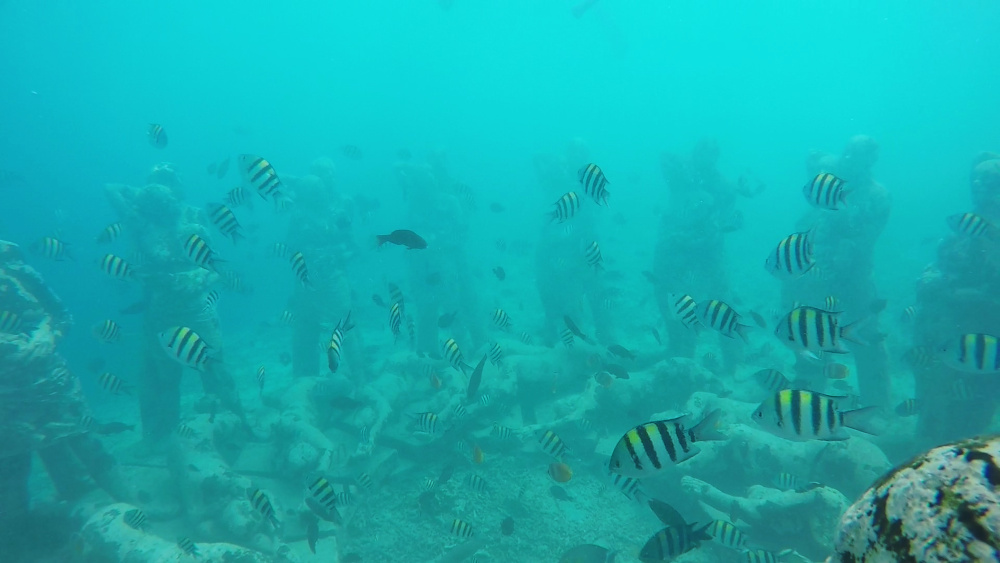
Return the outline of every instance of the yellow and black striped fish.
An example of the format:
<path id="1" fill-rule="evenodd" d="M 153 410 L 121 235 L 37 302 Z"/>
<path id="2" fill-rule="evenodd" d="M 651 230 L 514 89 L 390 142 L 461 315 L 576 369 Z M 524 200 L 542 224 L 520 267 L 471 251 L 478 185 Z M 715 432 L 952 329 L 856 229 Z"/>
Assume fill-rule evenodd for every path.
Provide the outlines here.
<path id="1" fill-rule="evenodd" d="M 402 318 L 400 303 L 392 303 L 389 308 L 389 318 L 390 328 L 394 338 L 398 338 L 400 333 Z"/>
<path id="2" fill-rule="evenodd" d="M 668 297 L 674 317 L 682 323 L 686 327 L 693 330 L 698 330 L 701 325 L 697 311 L 697 303 L 690 295 L 678 293 L 670 293 Z"/>
<path id="3" fill-rule="evenodd" d="M 946 221 L 949 227 L 957 234 L 964 235 L 969 237 L 994 236 L 997 234 L 997 230 L 993 223 L 984 217 L 975 213 L 967 212 L 968 213 L 955 214 L 947 217 Z"/>
<path id="4" fill-rule="evenodd" d="M 609 183 L 600 167 L 594 163 L 590 163 L 583 167 L 578 172 L 578 178 L 586 193 L 599 205 L 606 205 L 610 194 L 606 189 L 607 184 Z"/>
<path id="5" fill-rule="evenodd" d="M 284 187 L 273 167 L 268 161 L 259 156 L 243 154 L 238 157 L 239 166 L 244 179 L 265 201 L 269 196 L 277 205 L 280 200 L 284 199 Z"/>
<path id="6" fill-rule="evenodd" d="M 180 549 L 187 554 L 195 558 L 199 558 L 199 551 L 197 546 L 190 538 L 184 537 L 178 537 L 177 544 Z"/>
<path id="7" fill-rule="evenodd" d="M 326 478 L 321 476 L 313 480 L 308 489 L 314 500 L 328 512 L 335 510 L 337 494 L 332 485 Z"/>
<path id="8" fill-rule="evenodd" d="M 217 259 L 215 252 L 203 238 L 196 234 L 191 234 L 186 240 L 184 244 L 185 253 L 194 264 L 205 269 L 215 271 L 215 262 Z"/>
<path id="9" fill-rule="evenodd" d="M 504 357 L 504 353 L 501 345 L 497 342 L 493 342 L 490 347 L 488 352 L 491 363 L 495 366 L 500 366 L 502 362 Z"/>
<path id="10" fill-rule="evenodd" d="M 611 472 L 624 476 L 638 478 L 650 476 L 672 465 L 688 460 L 699 453 L 700 449 L 695 443 L 701 441 L 722 440 L 726 438 L 716 428 L 720 411 L 714 410 L 706 415 L 697 425 L 690 429 L 685 428 L 685 416 L 650 422 L 637 426 L 626 432 L 618 442 L 612 454 L 609 467 Z"/>
<path id="11" fill-rule="evenodd" d="M 846 204 L 846 198 L 847 192 L 844 181 L 831 173 L 819 173 L 808 183 L 803 188 L 803 193 L 807 201 L 815 207 L 822 209 L 833 210 L 837 210 Z"/>
<path id="12" fill-rule="evenodd" d="M 785 389 L 790 388 L 792 384 L 788 378 L 779 371 L 775 369 L 763 369 L 754 373 L 753 377 L 764 389 L 770 392 L 776 392 Z"/>
<path id="13" fill-rule="evenodd" d="M 116 222 L 110 224 L 101 231 L 97 238 L 97 242 L 102 243 L 111 243 L 118 239 L 122 232 L 123 228 L 121 222 Z"/>
<path id="14" fill-rule="evenodd" d="M 734 338 L 734 334 L 739 336 L 744 342 L 748 342 L 746 330 L 751 327 L 740 323 L 741 317 L 733 308 L 724 302 L 717 300 L 710 300 L 704 302 L 697 307 L 698 318 L 701 324 L 708 326 L 730 338 Z"/>
<path id="15" fill-rule="evenodd" d="M 303 286 L 309 286 L 308 270 L 302 252 L 295 252 L 290 258 L 290 262 L 297 278 Z"/>
<path id="16" fill-rule="evenodd" d="M 443 343 L 442 347 L 443 353 L 445 358 L 453 368 L 466 374 L 470 368 L 470 366 L 464 362 L 464 358 L 460 348 L 457 343 L 453 338 L 449 338 Z"/>
<path id="17" fill-rule="evenodd" d="M 372 478 L 369 474 L 365 472 L 361 472 L 355 479 L 356 483 L 364 490 L 370 492 L 374 489 L 374 483 Z"/>
<path id="18" fill-rule="evenodd" d="M 839 353 L 848 353 L 840 339 L 856 342 L 861 342 L 852 334 L 857 322 L 844 326 L 839 325 L 839 313 L 832 312 L 808 306 L 799 306 L 787 314 L 778 324 L 775 330 L 776 336 L 789 347 L 816 358 L 820 352 Z"/>
<path id="19" fill-rule="evenodd" d="M 346 316 L 338 322 L 332 333 L 327 348 L 328 367 L 332 373 L 335 373 L 339 367 L 343 342 L 346 335 L 354 326 L 351 320 L 351 314 L 349 311 Z"/>
<path id="20" fill-rule="evenodd" d="M 565 347 L 570 348 L 574 346 L 575 341 L 574 334 L 572 330 L 568 328 L 563 328 L 560 332 L 560 336 L 563 343 Z"/>
<path id="21" fill-rule="evenodd" d="M 564 442 L 554 431 L 546 429 L 539 438 L 539 442 L 543 451 L 556 459 L 561 461 L 563 456 L 567 453 L 568 449 Z"/>
<path id="22" fill-rule="evenodd" d="M 169 356 L 183 365 L 199 371 L 204 369 L 211 358 L 211 349 L 200 336 L 188 327 L 178 326 L 169 328 L 158 335 L 161 345 Z"/>
<path id="23" fill-rule="evenodd" d="M 746 535 L 732 523 L 722 520 L 715 520 L 710 523 L 705 531 L 715 543 L 728 547 L 735 550 L 741 550 L 746 548 L 747 540 Z"/>
<path id="24" fill-rule="evenodd" d="M 831 311 L 836 311 L 839 304 L 839 300 L 836 296 L 832 295 L 828 295 L 824 300 L 824 306 L 826 310 Z"/>
<path id="25" fill-rule="evenodd" d="M 588 265 L 598 270 L 603 269 L 603 258 L 600 247 L 596 241 L 592 241 L 586 248 L 585 253 L 585 257 Z"/>
<path id="26" fill-rule="evenodd" d="M 231 209 L 225 205 L 221 204 L 210 204 L 207 209 L 212 222 L 222 234 L 230 237 L 234 244 L 240 239 L 245 237 L 242 232 L 242 228 Z"/>
<path id="27" fill-rule="evenodd" d="M 669 561 L 699 546 L 701 541 L 710 539 L 706 532 L 705 527 L 695 530 L 693 525 L 686 524 L 682 526 L 668 526 L 653 535 L 646 543 L 640 552 L 639 558 L 643 561 Z"/>
<path id="28" fill-rule="evenodd" d="M 127 511 L 123 515 L 123 521 L 128 525 L 134 529 L 141 531 L 144 529 L 147 523 L 147 516 L 141 509 L 132 509 Z"/>
<path id="29" fill-rule="evenodd" d="M 813 257 L 813 247 L 810 232 L 801 232 L 789 235 L 782 239 L 768 256 L 765 262 L 766 269 L 777 278 L 784 280 L 790 280 L 798 278 L 808 272 L 815 264 Z"/>
<path id="30" fill-rule="evenodd" d="M 111 254 L 106 254 L 99 262 L 101 269 L 110 276 L 116 279 L 124 280 L 133 279 L 134 271 L 127 261 L 117 255 Z"/>
<path id="31" fill-rule="evenodd" d="M 867 417 L 874 411 L 875 407 L 869 407 L 841 412 L 834 397 L 808 391 L 796 389 L 786 389 L 777 392 L 761 404 L 752 416 L 753 420 L 775 435 L 794 441 L 820 440 L 829 441 L 844 440 L 850 438 L 843 428 L 850 428 L 871 434 L 875 433 L 870 427 Z"/>
<path id="32" fill-rule="evenodd" d="M 969 373 L 1000 373 L 1000 338 L 989 334 L 973 333 L 962 335 L 943 344 L 939 349 L 939 356 L 946 365 L 954 369 Z"/>
<path id="33" fill-rule="evenodd" d="M 233 207 L 239 207 L 243 205 L 246 205 L 252 209 L 252 203 L 248 196 L 248 190 L 242 186 L 236 186 L 228 191 L 226 197 L 226 202 Z"/>
<path id="34" fill-rule="evenodd" d="M 554 204 L 554 209 L 548 215 L 551 220 L 557 220 L 561 223 L 575 216 L 580 207 L 579 198 L 575 192 L 568 192 L 562 196 Z"/>
<path id="35" fill-rule="evenodd" d="M 112 320 L 108 319 L 94 326 L 92 332 L 96 338 L 104 342 L 117 342 L 120 338 L 120 328 L 118 324 Z"/>
<path id="36" fill-rule="evenodd" d="M 42 237 L 34 246 L 34 250 L 49 259 L 60 261 L 72 258 L 69 253 L 67 244 L 56 238 L 52 237 Z"/>
<path id="37" fill-rule="evenodd" d="M 423 412 L 412 415 L 416 421 L 420 432 L 428 434 L 435 434 L 437 425 L 439 418 L 437 414 L 433 412 Z"/>
<path id="38" fill-rule="evenodd" d="M 259 489 L 248 489 L 247 494 L 253 508 L 267 520 L 276 528 L 280 528 L 280 523 L 277 519 L 272 505 L 267 495 Z"/>
<path id="39" fill-rule="evenodd" d="M 894 411 L 899 417 L 909 417 L 914 416 L 919 413 L 920 408 L 920 404 L 918 400 L 913 398 L 908 398 L 899 403 L 895 408 Z"/>
<path id="40" fill-rule="evenodd" d="M 779 563 L 779 555 L 763 549 L 744 550 L 741 555 L 740 563 Z"/>
<path id="41" fill-rule="evenodd" d="M 460 519 L 454 519 L 451 526 L 451 533 L 461 538 L 468 538 L 473 536 L 473 531 L 471 525 Z"/>
<path id="42" fill-rule="evenodd" d="M 492 315 L 493 323 L 499 328 L 506 331 L 510 329 L 512 325 L 511 320 L 506 311 L 500 308 L 496 308 Z"/>
<path id="43" fill-rule="evenodd" d="M 161 149 L 166 148 L 168 141 L 167 136 L 162 126 L 158 124 L 149 124 L 147 131 L 147 135 L 149 143 L 156 148 Z"/>
<path id="44" fill-rule="evenodd" d="M 99 377 L 99 381 L 100 385 L 104 390 L 116 395 L 121 393 L 130 394 L 130 391 L 128 387 L 120 378 L 109 372 L 104 372 Z"/>

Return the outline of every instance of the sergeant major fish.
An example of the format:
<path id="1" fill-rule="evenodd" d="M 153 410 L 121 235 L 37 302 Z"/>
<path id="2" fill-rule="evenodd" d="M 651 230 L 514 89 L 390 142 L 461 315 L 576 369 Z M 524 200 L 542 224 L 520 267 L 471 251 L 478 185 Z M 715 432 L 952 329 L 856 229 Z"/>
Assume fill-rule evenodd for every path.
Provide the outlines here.
<path id="1" fill-rule="evenodd" d="M 669 465 L 683 462 L 698 454 L 701 450 L 694 442 L 722 440 L 727 438 L 715 428 L 720 414 L 720 410 L 714 410 L 706 415 L 700 422 L 690 429 L 685 428 L 686 415 L 639 425 L 626 432 L 618 442 L 612 454 L 609 467 L 612 472 L 628 477 L 648 477 L 662 470 Z"/>
<path id="2" fill-rule="evenodd" d="M 752 415 L 753 420 L 775 435 L 794 441 L 805 441 L 814 439 L 828 441 L 844 440 L 850 438 L 843 428 L 850 428 L 871 434 L 876 434 L 869 420 L 869 416 L 875 412 L 875 406 L 846 411 L 840 410 L 834 397 L 808 391 L 795 389 L 786 389 L 775 393 L 760 405 Z"/>

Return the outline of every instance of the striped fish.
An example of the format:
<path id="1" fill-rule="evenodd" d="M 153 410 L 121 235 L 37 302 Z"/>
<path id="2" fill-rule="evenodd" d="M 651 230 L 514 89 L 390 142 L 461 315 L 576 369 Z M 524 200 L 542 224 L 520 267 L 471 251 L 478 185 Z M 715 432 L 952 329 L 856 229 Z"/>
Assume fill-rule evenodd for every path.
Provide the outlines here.
<path id="1" fill-rule="evenodd" d="M 774 276 L 783 280 L 790 280 L 798 278 L 810 270 L 815 264 L 813 257 L 813 248 L 809 231 L 789 235 L 782 239 L 768 256 L 765 262 L 765 268 Z"/>
<path id="2" fill-rule="evenodd" d="M 261 395 L 265 385 L 266 377 L 266 369 L 264 365 L 260 365 L 256 373 L 256 379 L 259 389 L 259 395 Z"/>
<path id="3" fill-rule="evenodd" d="M 781 472 L 774 478 L 774 485 L 781 490 L 785 491 L 790 490 L 796 490 L 799 485 L 799 480 L 797 476 L 787 472 Z"/>
<path id="4" fill-rule="evenodd" d="M 520 335 L 519 339 L 523 344 L 528 345 L 533 345 L 533 339 L 529 333 L 522 331 Z"/>
<path id="5" fill-rule="evenodd" d="M 313 500 L 316 502 L 328 512 L 333 512 L 337 504 L 336 500 L 337 494 L 332 485 L 326 478 L 320 476 L 314 480 L 307 488 Z"/>
<path id="6" fill-rule="evenodd" d="M 205 304 L 202 310 L 202 314 L 207 315 L 215 315 L 217 304 L 222 294 L 217 290 L 211 290 L 206 295 L 204 300 Z"/>
<path id="7" fill-rule="evenodd" d="M 740 562 L 743 563 L 778 563 L 779 561 L 778 555 L 772 552 L 762 549 L 755 549 L 742 552 Z"/>
<path id="8" fill-rule="evenodd" d="M 140 509 L 130 509 L 123 514 L 123 520 L 126 524 L 134 529 L 141 531 L 144 529 L 147 523 L 147 515 Z"/>
<path id="9" fill-rule="evenodd" d="M 281 258 L 285 258 L 289 256 L 292 252 L 290 248 L 285 244 L 280 242 L 276 242 L 272 247 L 272 253 L 274 257 Z"/>
<path id="10" fill-rule="evenodd" d="M 733 524 L 729 522 L 721 520 L 715 520 L 710 523 L 705 531 L 715 543 L 737 550 L 741 550 L 745 549 L 747 541 L 746 535 Z"/>
<path id="11" fill-rule="evenodd" d="M 439 419 L 438 415 L 432 412 L 424 412 L 412 415 L 415 419 L 420 432 L 428 434 L 435 434 L 437 425 Z"/>
<path id="12" fill-rule="evenodd" d="M 182 423 L 177 426 L 176 432 L 179 436 L 184 439 L 191 439 L 197 436 L 197 433 L 189 425 Z"/>
<path id="13" fill-rule="evenodd" d="M 730 338 L 734 338 L 734 334 L 739 335 L 744 342 L 748 342 L 746 331 L 750 326 L 739 323 L 741 317 L 730 305 L 718 300 L 711 300 L 700 304 L 697 308 L 698 319 L 701 323 L 714 329 L 724 335 Z"/>
<path id="14" fill-rule="evenodd" d="M 68 249 L 68 245 L 57 238 L 51 237 L 44 237 L 34 246 L 34 250 L 38 252 L 43 256 L 49 259 L 60 261 L 71 258 Z"/>
<path id="15" fill-rule="evenodd" d="M 505 331 L 510 329 L 512 325 L 510 318 L 506 311 L 500 308 L 496 308 L 492 315 L 492 320 L 495 326 Z"/>
<path id="16" fill-rule="evenodd" d="M 105 227 L 97 237 L 97 243 L 111 243 L 118 239 L 122 233 L 123 227 L 120 222 L 114 222 Z"/>
<path id="17" fill-rule="evenodd" d="M 108 343 L 120 341 L 120 328 L 118 324 L 112 320 L 108 319 L 94 326 L 92 332 L 97 339 Z"/>
<path id="18" fill-rule="evenodd" d="M 962 335 L 943 344 L 939 349 L 939 355 L 941 359 L 947 366 L 960 371 L 970 373 L 1000 373 L 1000 339 L 993 335 L 978 333 L 971 333 Z"/>
<path id="19" fill-rule="evenodd" d="M 11 334 L 17 334 L 21 332 L 22 322 L 19 316 L 11 311 L 4 310 L 0 312 L 0 332 Z"/>
<path id="20" fill-rule="evenodd" d="M 463 418 L 468 415 L 468 411 L 465 406 L 460 403 L 456 403 L 456 404 L 453 408 L 453 415 L 457 418 Z"/>
<path id="21" fill-rule="evenodd" d="M 219 272 L 226 288 L 237 293 L 248 293 L 252 292 L 252 287 L 245 285 L 240 276 L 234 272 L 228 270 L 224 270 Z"/>
<path id="22" fill-rule="evenodd" d="M 205 239 L 196 234 L 192 234 L 186 240 L 184 244 L 185 253 L 190 260 L 198 266 L 208 270 L 215 271 L 216 267 L 215 262 L 217 258 L 216 254 Z"/>
<path id="23" fill-rule="evenodd" d="M 557 460 L 561 460 L 563 456 L 567 453 L 568 449 L 563 441 L 556 433 L 551 430 L 545 430 L 539 439 L 539 442 L 543 451 Z"/>
<path id="24" fill-rule="evenodd" d="M 392 304 L 399 304 L 402 310 L 404 310 L 405 304 L 404 296 L 401 290 L 397 285 L 393 283 L 388 283 L 389 303 Z"/>
<path id="25" fill-rule="evenodd" d="M 562 196 L 553 204 L 554 208 L 548 215 L 551 220 L 557 220 L 561 223 L 566 221 L 575 216 L 580 206 L 579 198 L 575 192 L 568 192 Z"/>
<path id="26" fill-rule="evenodd" d="M 245 237 L 242 232 L 242 228 L 231 209 L 225 205 L 221 204 L 210 204 L 208 208 L 209 217 L 211 221 L 222 234 L 230 237 L 234 244 L 240 239 Z"/>
<path id="27" fill-rule="evenodd" d="M 839 299 L 832 295 L 828 295 L 824 300 L 824 306 L 825 310 L 831 311 L 835 311 L 839 304 Z"/>
<path id="28" fill-rule="evenodd" d="M 106 254 L 99 262 L 101 269 L 110 276 L 116 279 L 125 280 L 132 279 L 134 272 L 131 266 L 122 258 L 113 254 Z"/>
<path id="29" fill-rule="evenodd" d="M 289 259 L 295 274 L 297 278 L 304 287 L 310 285 L 308 277 L 308 272 L 302 252 L 295 252 Z"/>
<path id="30" fill-rule="evenodd" d="M 496 435 L 501 439 L 505 440 L 510 438 L 513 434 L 513 430 L 506 426 L 502 425 L 497 422 L 494 422 L 492 428 L 492 433 Z"/>
<path id="31" fill-rule="evenodd" d="M 467 483 L 475 492 L 480 493 L 485 492 L 487 487 L 484 479 L 478 475 L 474 474 L 470 474 L 468 478 Z"/>
<path id="32" fill-rule="evenodd" d="M 919 408 L 920 404 L 918 400 L 913 398 L 908 398 L 899 403 L 895 408 L 894 411 L 899 417 L 909 417 L 914 416 L 919 413 Z"/>
<path id="33" fill-rule="evenodd" d="M 588 265 L 598 270 L 603 269 L 603 257 L 599 246 L 596 241 L 592 241 L 587 247 L 585 251 L 585 257 Z"/>
<path id="34" fill-rule="evenodd" d="M 247 489 L 247 494 L 253 508 L 267 520 L 271 523 L 274 528 L 280 528 L 280 522 L 277 520 L 274 509 L 267 495 L 259 489 Z"/>
<path id="35" fill-rule="evenodd" d="M 289 325 L 295 320 L 295 316 L 292 312 L 287 310 L 283 310 L 279 317 L 280 322 L 285 325 Z"/>
<path id="36" fill-rule="evenodd" d="M 697 303 L 690 295 L 677 293 L 671 293 L 668 296 L 674 318 L 678 320 L 686 327 L 693 330 L 699 330 L 701 323 L 698 318 L 697 307 Z"/>
<path id="37" fill-rule="evenodd" d="M 697 547 L 701 541 L 709 539 L 704 527 L 695 531 L 693 524 L 680 527 L 676 526 L 668 526 L 658 532 L 648 540 L 640 552 L 640 560 L 645 561 L 668 561 Z"/>
<path id="38" fill-rule="evenodd" d="M 967 212 L 968 213 L 955 214 L 947 217 L 946 221 L 949 227 L 957 234 L 974 238 L 982 236 L 995 236 L 997 233 L 997 228 L 989 220 L 978 214 Z"/>
<path id="39" fill-rule="evenodd" d="M 485 408 L 489 406 L 491 402 L 491 396 L 487 393 L 485 393 L 480 397 L 479 402 L 481 406 L 481 407 Z"/>
<path id="40" fill-rule="evenodd" d="M 501 346 L 498 342 L 493 342 L 490 347 L 489 352 L 489 358 L 492 365 L 496 366 L 500 366 L 502 362 L 504 357 L 504 353 Z"/>
<path id="41" fill-rule="evenodd" d="M 609 476 L 613 487 L 630 499 L 637 500 L 645 495 L 640 488 L 639 480 L 631 477 L 626 477 L 609 471 Z"/>
<path id="42" fill-rule="evenodd" d="M 328 367 L 332 373 L 336 373 L 340 362 L 343 343 L 345 337 L 348 331 L 355 327 L 351 319 L 351 314 L 349 311 L 346 316 L 338 323 L 332 333 L 327 348 Z"/>
<path id="43" fill-rule="evenodd" d="M 284 199 L 283 185 L 273 167 L 268 161 L 258 156 L 243 154 L 238 157 L 239 164 L 244 181 L 265 200 L 269 197 L 277 204 L 279 200 Z"/>
<path id="44" fill-rule="evenodd" d="M 252 207 L 251 201 L 248 197 L 248 191 L 242 186 L 236 186 L 227 192 L 226 198 L 226 202 L 233 207 L 239 207 L 245 204 L 249 207 Z"/>
<path id="45" fill-rule="evenodd" d="M 803 193 L 807 201 L 815 207 L 830 210 L 837 210 L 846 204 L 846 196 L 847 192 L 844 188 L 845 182 L 836 176 L 830 173 L 819 173 L 808 183 L 803 188 Z"/>
<path id="46" fill-rule="evenodd" d="M 463 373 L 467 373 L 470 367 L 469 365 L 464 362 L 464 358 L 460 348 L 457 343 L 453 338 L 449 338 L 443 343 L 442 347 L 445 358 L 453 368 Z"/>
<path id="47" fill-rule="evenodd" d="M 792 385 L 790 380 L 779 371 L 775 369 L 763 369 L 754 373 L 753 378 L 766 390 L 772 392 L 776 392 L 781 390 L 790 388 Z"/>
<path id="48" fill-rule="evenodd" d="M 158 124 L 149 124 L 147 128 L 147 137 L 150 144 L 156 148 L 161 149 L 166 148 L 168 141 L 167 136 L 162 126 Z"/>
<path id="49" fill-rule="evenodd" d="M 578 170 L 578 178 L 583 187 L 586 194 L 590 195 L 593 200 L 599 205 L 606 205 L 610 194 L 606 189 L 607 184 L 609 183 L 600 167 L 596 164 L 590 163 Z"/>
<path id="50" fill-rule="evenodd" d="M 840 326 L 838 313 L 807 306 L 799 306 L 788 313 L 778 324 L 775 330 L 775 335 L 790 348 L 800 351 L 811 357 L 818 358 L 818 353 L 823 352 L 843 354 L 850 352 L 843 346 L 842 339 L 854 342 L 861 343 L 852 333 L 857 323 Z"/>
<path id="51" fill-rule="evenodd" d="M 714 410 L 706 415 L 703 420 L 690 429 L 685 428 L 686 415 L 659 421 L 650 422 L 637 426 L 626 432 L 618 442 L 611 456 L 610 471 L 628 477 L 642 478 L 650 476 L 673 464 L 681 463 L 697 455 L 701 450 L 695 443 L 701 441 L 722 440 L 726 438 L 716 428 L 720 414 L 720 410 Z"/>
<path id="52" fill-rule="evenodd" d="M 171 358 L 185 366 L 200 371 L 204 369 L 210 360 L 212 350 L 198 334 L 188 327 L 178 326 L 169 328 L 158 335 L 162 347 Z"/>
<path id="53" fill-rule="evenodd" d="M 184 537 L 178 537 L 177 544 L 180 549 L 187 554 L 195 558 L 199 558 L 199 551 L 197 546 L 190 538 Z"/>
<path id="54" fill-rule="evenodd" d="M 903 309 L 900 315 L 900 321 L 905 324 L 909 324 L 913 323 L 916 317 L 917 311 L 915 306 L 911 305 Z"/>
<path id="55" fill-rule="evenodd" d="M 402 320 L 401 311 L 401 307 L 399 303 L 392 303 L 389 308 L 389 322 L 392 334 L 394 335 L 394 338 L 398 338 L 400 332 Z"/>
<path id="56" fill-rule="evenodd" d="M 455 535 L 463 539 L 468 538 L 473 536 L 473 531 L 471 525 L 460 519 L 454 519 L 451 526 L 451 534 Z"/>
<path id="57" fill-rule="evenodd" d="M 120 378 L 109 372 L 104 372 L 99 377 L 99 384 L 104 390 L 115 395 L 117 395 L 121 393 L 130 394 L 128 387 Z"/>
<path id="58" fill-rule="evenodd" d="M 371 492 L 374 488 L 374 483 L 370 475 L 366 472 L 362 472 L 357 476 L 355 480 L 358 485 L 366 491 Z"/>
<path id="59" fill-rule="evenodd" d="M 850 436 L 844 431 L 845 427 L 871 434 L 876 433 L 869 427 L 867 417 L 876 407 L 869 407 L 847 411 L 841 411 L 836 402 L 836 398 L 805 390 L 787 389 L 775 393 L 760 405 L 752 415 L 753 420 L 775 435 L 794 441 L 820 440 L 829 441 L 847 440 Z"/>

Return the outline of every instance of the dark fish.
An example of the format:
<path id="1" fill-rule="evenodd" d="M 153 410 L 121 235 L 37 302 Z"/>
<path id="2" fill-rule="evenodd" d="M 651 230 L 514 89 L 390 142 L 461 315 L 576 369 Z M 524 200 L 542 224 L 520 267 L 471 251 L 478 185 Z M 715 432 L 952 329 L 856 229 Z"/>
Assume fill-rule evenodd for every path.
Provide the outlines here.
<path id="1" fill-rule="evenodd" d="M 500 213 L 505 211 L 505 207 L 501 204 L 497 202 L 492 202 L 489 207 L 490 210 L 495 213 Z"/>
<path id="2" fill-rule="evenodd" d="M 572 498 L 568 494 L 563 487 L 556 485 L 552 485 L 549 490 L 553 497 L 558 500 L 565 501 L 572 501 Z"/>
<path id="3" fill-rule="evenodd" d="M 120 422 L 110 422 L 96 425 L 93 429 L 95 433 L 103 435 L 111 435 L 134 430 L 135 425 L 130 425 Z"/>
<path id="4" fill-rule="evenodd" d="M 686 526 L 686 522 L 681 514 L 674 508 L 670 505 L 656 499 L 652 499 L 647 502 L 650 508 L 661 522 L 666 526 L 681 528 Z"/>
<path id="5" fill-rule="evenodd" d="M 455 312 L 443 314 L 439 317 L 438 324 L 439 328 L 447 328 L 451 326 L 459 311 L 455 311 Z"/>
<path id="6" fill-rule="evenodd" d="M 622 358 L 626 358 L 633 361 L 636 357 L 632 352 L 622 346 L 617 344 L 614 344 L 607 347 L 609 353 Z"/>
<path id="7" fill-rule="evenodd" d="M 167 136 L 162 126 L 158 124 L 149 124 L 147 131 L 147 136 L 150 144 L 156 148 L 161 149 L 165 148 L 167 145 Z"/>
<path id="8" fill-rule="evenodd" d="M 711 539 L 706 532 L 707 526 L 695 530 L 693 524 L 677 528 L 669 526 L 661 530 L 649 539 L 640 552 L 640 561 L 668 561 L 697 547 L 701 541 Z"/>
<path id="9" fill-rule="evenodd" d="M 503 268 L 499 266 L 495 267 L 492 271 L 499 281 L 504 281 L 506 276 L 506 274 Z"/>
<path id="10" fill-rule="evenodd" d="M 310 550 L 314 555 L 316 552 L 316 544 L 319 538 L 318 520 L 312 519 L 307 527 L 307 539 Z"/>
<path id="11" fill-rule="evenodd" d="M 660 335 L 658 331 L 655 327 L 651 327 L 651 332 L 658 344 L 662 344 L 662 341 Z"/>
<path id="12" fill-rule="evenodd" d="M 487 358 L 487 354 L 484 354 L 483 358 L 479 361 L 470 378 L 467 390 L 467 399 L 472 400 L 478 391 L 481 382 L 482 374 Z"/>
<path id="13" fill-rule="evenodd" d="M 380 295 L 376 294 L 372 294 L 372 300 L 374 304 L 380 307 L 386 307 L 386 304 Z"/>
<path id="14" fill-rule="evenodd" d="M 387 235 L 376 235 L 377 246 L 381 246 L 387 242 L 393 244 L 407 247 L 409 249 L 427 249 L 427 242 L 421 236 L 410 230 L 396 230 Z"/>
<path id="15" fill-rule="evenodd" d="M 604 364 L 604 370 L 613 375 L 619 379 L 630 379 L 629 373 L 627 371 L 623 366 L 616 364 Z"/>
<path id="16" fill-rule="evenodd" d="M 515 522 L 509 515 L 501 523 L 501 533 L 506 536 L 513 535 Z"/>
<path id="17" fill-rule="evenodd" d="M 342 147 L 342 151 L 344 155 L 354 160 L 361 160 L 363 156 L 361 149 L 355 145 L 348 144 Z"/>
<path id="18" fill-rule="evenodd" d="M 762 315 L 756 312 L 751 310 L 749 314 L 756 324 L 761 328 L 766 329 L 767 325 L 765 320 Z"/>
<path id="19" fill-rule="evenodd" d="M 582 332 L 572 319 L 568 316 L 564 315 L 564 322 L 569 330 L 576 336 L 588 343 L 593 344 L 593 341 L 589 337 L 582 333 Z"/>

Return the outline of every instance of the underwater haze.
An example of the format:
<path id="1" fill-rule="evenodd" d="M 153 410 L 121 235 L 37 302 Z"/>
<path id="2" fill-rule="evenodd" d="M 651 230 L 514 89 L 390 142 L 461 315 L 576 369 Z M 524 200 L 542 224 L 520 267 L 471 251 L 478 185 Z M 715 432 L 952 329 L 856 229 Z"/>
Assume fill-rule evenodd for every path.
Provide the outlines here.
<path id="1" fill-rule="evenodd" d="M 0 549 L 14 561 L 299 561 L 558 562 L 844 561 L 885 556 L 931 561 L 918 538 L 943 537 L 947 524 L 898 518 L 905 542 L 863 516 L 896 465 L 932 447 L 958 442 L 982 454 L 931 466 L 988 479 L 998 444 L 960 441 L 995 432 L 1000 364 L 1000 104 L 998 4 L 991 2 L 701 2 L 594 0 L 414 0 L 387 2 L 94 2 L 0 0 L 0 432 Z M 945 548 L 977 561 L 1000 557 L 1000 522 L 963 523 Z M 1000 514 L 1000 499 L 969 492 L 986 505 L 981 514 Z"/>

